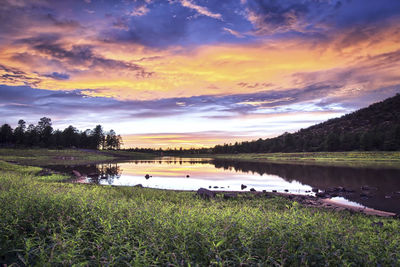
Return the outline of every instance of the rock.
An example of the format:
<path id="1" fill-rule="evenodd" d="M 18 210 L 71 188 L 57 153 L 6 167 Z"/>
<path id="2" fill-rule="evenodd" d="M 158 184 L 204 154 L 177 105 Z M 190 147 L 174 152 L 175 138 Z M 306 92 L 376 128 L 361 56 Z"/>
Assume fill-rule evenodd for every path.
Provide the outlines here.
<path id="1" fill-rule="evenodd" d="M 356 191 L 352 189 L 347 189 L 346 187 L 345 192 L 349 193 L 353 193 Z"/>
<path id="2" fill-rule="evenodd" d="M 204 188 L 199 188 L 201 189 L 198 189 L 196 194 L 200 197 L 204 199 L 208 199 L 213 198 L 217 195 L 214 192 Z"/>
<path id="3" fill-rule="evenodd" d="M 43 169 L 36 174 L 38 176 L 49 176 L 53 174 L 53 172 L 47 169 Z"/>
<path id="4" fill-rule="evenodd" d="M 132 187 L 143 188 L 142 184 L 138 184 Z"/>
<path id="5" fill-rule="evenodd" d="M 367 190 L 365 191 L 373 190 L 377 190 L 377 188 L 376 187 L 372 187 L 365 185 L 366 186 L 362 186 L 361 189 L 362 190 Z"/>
<path id="6" fill-rule="evenodd" d="M 317 193 L 319 192 L 319 189 L 317 188 L 312 188 L 312 192 Z"/>
<path id="7" fill-rule="evenodd" d="M 324 192 L 319 192 L 315 194 L 317 196 L 315 197 L 324 198 L 329 198 L 329 194 L 328 194 Z"/>
<path id="8" fill-rule="evenodd" d="M 149 173 L 148 175 L 147 173 L 145 176 L 146 179 L 149 179 L 150 177 Z"/>
<path id="9" fill-rule="evenodd" d="M 251 192 L 255 192 L 257 191 L 253 188 L 251 188 L 250 190 Z"/>
<path id="10" fill-rule="evenodd" d="M 247 188 L 247 186 L 243 184 L 241 186 L 241 190 L 245 190 L 243 189 Z"/>
<path id="11" fill-rule="evenodd" d="M 73 170 L 72 172 L 75 176 L 79 178 L 80 177 L 82 177 L 81 173 L 79 171 Z"/>
<path id="12" fill-rule="evenodd" d="M 384 225 L 384 223 L 380 221 L 379 222 L 375 222 L 371 223 L 371 226 L 374 227 L 374 226 L 382 228 Z"/>
<path id="13" fill-rule="evenodd" d="M 224 199 L 232 199 L 237 198 L 237 193 L 225 193 L 223 196 Z"/>
<path id="14" fill-rule="evenodd" d="M 96 173 L 91 173 L 87 175 L 89 178 L 98 178 L 100 175 Z"/>

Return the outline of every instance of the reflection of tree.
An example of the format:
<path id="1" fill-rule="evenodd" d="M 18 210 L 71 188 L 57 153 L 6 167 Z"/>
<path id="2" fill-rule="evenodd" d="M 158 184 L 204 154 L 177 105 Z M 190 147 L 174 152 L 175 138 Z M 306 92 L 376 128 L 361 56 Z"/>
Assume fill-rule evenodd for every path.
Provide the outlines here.
<path id="1" fill-rule="evenodd" d="M 248 173 L 263 175 L 265 174 L 278 176 L 289 182 L 296 181 L 324 190 L 336 187 L 342 187 L 354 190 L 354 194 L 346 196 L 347 199 L 378 209 L 400 212 L 399 199 L 395 197 L 387 199 L 385 196 L 393 194 L 396 191 L 400 191 L 400 170 L 388 169 L 355 168 L 349 167 L 320 166 L 310 165 L 281 164 L 271 163 L 247 162 L 217 160 L 213 160 L 212 163 L 217 168 L 222 168 L 226 170 L 233 170 Z M 378 189 L 373 191 L 374 198 L 365 199 L 360 197 L 361 187 L 367 185 Z"/>
<path id="2" fill-rule="evenodd" d="M 211 162 L 208 160 L 187 160 L 177 159 L 173 159 L 171 160 L 139 160 L 131 161 L 128 163 L 141 164 L 152 164 L 156 163 L 160 164 L 177 165 L 177 164 L 181 165 L 184 163 L 192 165 L 197 164 L 208 164 Z"/>
<path id="3" fill-rule="evenodd" d="M 116 163 L 109 163 L 105 164 L 101 164 L 95 165 L 96 170 L 93 172 L 87 175 L 91 180 L 94 183 L 100 183 L 101 180 L 107 180 L 108 185 L 109 184 L 113 184 L 114 180 L 120 178 L 121 174 L 120 166 Z"/>

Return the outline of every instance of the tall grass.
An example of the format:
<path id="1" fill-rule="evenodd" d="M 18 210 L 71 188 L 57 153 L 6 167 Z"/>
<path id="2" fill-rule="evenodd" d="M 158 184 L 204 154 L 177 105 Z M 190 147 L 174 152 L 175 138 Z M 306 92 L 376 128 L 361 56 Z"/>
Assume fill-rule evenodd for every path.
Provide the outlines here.
<path id="1" fill-rule="evenodd" d="M 200 199 L 190 192 L 177 192 L 147 189 L 60 183 L 39 181 L 36 175 L 37 169 L 29 169 L 2 162 L 1 167 L 4 171 L 0 175 L 0 263 L 23 265 L 105 265 L 130 266 L 173 265 L 194 266 L 214 265 L 219 266 L 248 265 L 297 266 L 301 265 L 330 266 L 342 265 L 347 266 L 400 265 L 400 224 L 398 219 L 373 217 L 345 212 L 337 212 L 303 207 L 296 203 L 277 197 L 267 197 L 248 194 L 232 200 L 224 200 L 222 196 L 210 201 Z"/>
<path id="2" fill-rule="evenodd" d="M 227 154 L 207 155 L 210 157 L 219 159 L 247 161 L 264 162 L 286 163 L 291 164 L 304 164 L 321 165 L 344 166 L 365 167 L 388 168 L 400 168 L 400 151 L 369 151 L 365 152 L 359 151 L 352 151 L 350 152 L 309 152 L 287 153 L 253 153 L 231 154 Z"/>

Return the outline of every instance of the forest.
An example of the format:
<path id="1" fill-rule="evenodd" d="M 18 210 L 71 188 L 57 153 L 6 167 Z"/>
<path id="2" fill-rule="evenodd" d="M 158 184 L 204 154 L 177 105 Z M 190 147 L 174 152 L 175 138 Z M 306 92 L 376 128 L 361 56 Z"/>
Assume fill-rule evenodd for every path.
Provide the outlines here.
<path id="1" fill-rule="evenodd" d="M 327 151 L 352 151 L 356 150 L 365 151 L 396 151 L 400 150 L 400 94 L 354 112 L 298 131 L 294 133 L 285 133 L 277 137 L 268 139 L 259 139 L 255 141 L 220 145 L 215 146 L 212 151 L 214 153 L 255 153 L 260 152 L 264 153 L 273 152 L 304 152 Z"/>
<path id="2" fill-rule="evenodd" d="M 36 125 L 32 124 L 26 127 L 26 122 L 22 119 L 18 121 L 18 126 L 14 129 L 8 124 L 3 124 L 0 129 L 0 147 L 32 147 L 55 148 L 74 148 L 97 149 L 120 149 L 122 142 L 121 136 L 116 134 L 114 130 L 105 133 L 101 125 L 97 125 L 94 129 L 88 129 L 84 131 L 80 131 L 72 125 L 69 126 L 62 131 L 53 129 L 51 119 L 47 117 L 42 117 Z"/>
<path id="3" fill-rule="evenodd" d="M 212 151 L 214 153 L 255 153 L 260 152 L 264 153 L 273 152 L 305 152 L 328 151 L 396 151 L 400 150 L 400 93 L 395 96 L 369 106 L 338 118 L 332 119 L 305 129 L 301 129 L 294 133 L 285 133 L 277 137 L 268 139 L 259 139 L 255 141 L 220 145 L 215 146 Z"/>

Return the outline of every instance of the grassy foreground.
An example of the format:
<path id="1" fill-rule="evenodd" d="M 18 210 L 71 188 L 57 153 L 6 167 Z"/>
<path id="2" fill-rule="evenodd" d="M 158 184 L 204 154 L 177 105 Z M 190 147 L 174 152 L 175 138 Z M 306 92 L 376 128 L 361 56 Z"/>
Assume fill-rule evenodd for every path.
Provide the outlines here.
<path id="1" fill-rule="evenodd" d="M 381 168 L 385 167 L 394 168 L 400 168 L 400 151 L 391 152 L 371 151 L 365 152 L 353 151 L 351 152 L 312 152 L 290 153 L 257 153 L 235 154 L 225 154 L 209 155 L 209 157 L 220 159 L 235 160 L 247 161 L 268 162 L 299 164 L 328 165 L 339 166 L 370 167 L 377 167 Z"/>
<path id="2" fill-rule="evenodd" d="M 232 200 L 225 200 L 220 196 L 210 201 L 199 199 L 192 192 L 177 192 L 137 188 L 61 183 L 57 181 L 66 179 L 62 175 L 36 176 L 40 168 L 21 166 L 0 161 L 0 263 L 43 266 L 50 265 L 71 265 L 82 266 L 91 265 L 144 266 L 173 264 L 185 266 L 208 265 L 225 266 L 258 264 L 276 266 L 338 265 L 349 266 L 400 265 L 400 220 L 391 218 L 383 218 L 304 207 L 279 197 L 265 197 L 248 194 Z"/>

